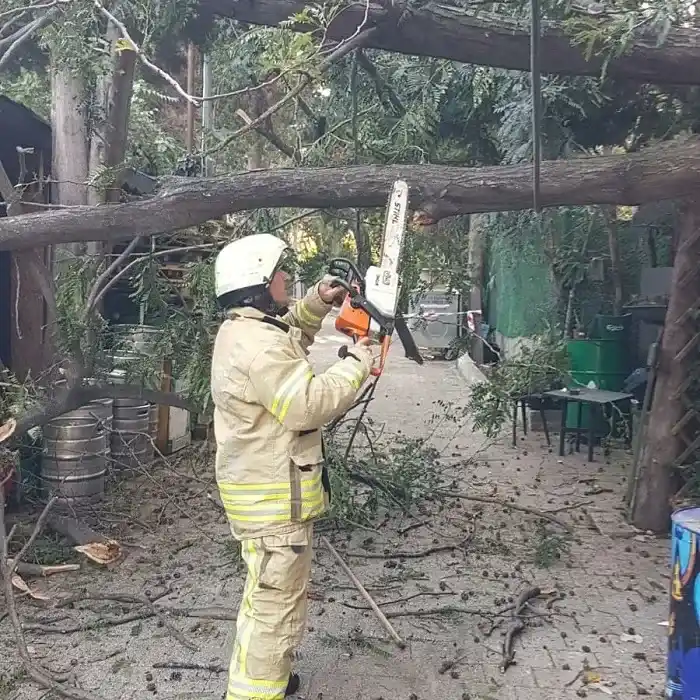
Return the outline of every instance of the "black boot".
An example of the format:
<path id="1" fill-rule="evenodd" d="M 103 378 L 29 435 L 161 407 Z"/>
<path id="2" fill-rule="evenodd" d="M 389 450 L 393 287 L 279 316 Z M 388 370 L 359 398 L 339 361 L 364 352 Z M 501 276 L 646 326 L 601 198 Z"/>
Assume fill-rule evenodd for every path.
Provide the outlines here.
<path id="1" fill-rule="evenodd" d="M 286 690 L 285 691 L 285 697 L 293 695 L 297 693 L 300 687 L 300 676 L 296 673 L 290 673 L 290 674 Z"/>

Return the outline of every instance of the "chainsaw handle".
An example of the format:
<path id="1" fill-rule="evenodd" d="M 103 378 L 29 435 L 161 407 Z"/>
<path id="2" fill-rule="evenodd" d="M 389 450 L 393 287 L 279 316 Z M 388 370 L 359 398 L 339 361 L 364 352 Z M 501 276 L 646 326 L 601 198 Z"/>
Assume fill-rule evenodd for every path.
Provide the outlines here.
<path id="1" fill-rule="evenodd" d="M 347 291 L 351 298 L 355 296 L 359 293 L 358 290 L 345 280 L 337 277 L 331 279 L 328 283 L 331 288 L 341 287 Z"/>
<path id="2" fill-rule="evenodd" d="M 373 367 L 370 373 L 373 376 L 377 377 L 381 375 L 383 370 L 384 364 L 390 345 L 390 337 L 385 336 L 381 342 L 381 351 L 378 366 Z M 349 356 L 355 357 L 350 351 L 348 345 L 341 345 L 338 350 L 338 357 L 341 359 L 345 359 Z"/>
<path id="3" fill-rule="evenodd" d="M 356 283 L 359 287 L 363 288 L 363 276 L 355 264 L 351 261 L 345 258 L 334 258 L 329 262 L 328 273 L 332 276 L 342 279 L 351 284 Z"/>
<path id="4" fill-rule="evenodd" d="M 350 351 L 348 345 L 342 345 L 338 350 L 338 357 L 341 359 L 345 359 L 350 356 L 354 357 Z M 383 367 L 373 367 L 370 373 L 371 375 L 377 377 L 381 375 Z"/>

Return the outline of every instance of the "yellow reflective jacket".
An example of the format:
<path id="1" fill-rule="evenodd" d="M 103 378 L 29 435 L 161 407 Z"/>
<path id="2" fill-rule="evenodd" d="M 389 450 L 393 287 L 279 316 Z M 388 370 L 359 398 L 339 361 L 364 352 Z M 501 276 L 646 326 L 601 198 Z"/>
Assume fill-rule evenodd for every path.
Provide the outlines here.
<path id="1" fill-rule="evenodd" d="M 353 348 L 353 355 L 337 362 L 322 374 L 315 375 L 307 359 L 308 349 L 331 307 L 320 299 L 316 286 L 284 316 L 272 318 L 252 308 L 231 309 L 216 336 L 211 369 L 211 392 L 215 406 L 214 425 L 217 444 L 216 475 L 220 493 L 234 535 L 240 539 L 287 533 L 297 528 L 299 523 L 316 518 L 326 510 L 327 500 L 322 484 L 322 428 L 325 423 L 342 414 L 352 405 L 358 390 L 368 377 L 373 366 L 370 350 L 361 347 Z"/>

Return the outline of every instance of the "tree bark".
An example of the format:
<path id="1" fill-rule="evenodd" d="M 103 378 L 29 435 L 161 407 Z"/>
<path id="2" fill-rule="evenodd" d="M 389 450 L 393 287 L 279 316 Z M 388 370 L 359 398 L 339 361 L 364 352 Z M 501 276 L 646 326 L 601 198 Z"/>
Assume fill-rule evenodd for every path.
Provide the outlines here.
<path id="1" fill-rule="evenodd" d="M 165 233 L 196 225 L 234 212 L 253 209 L 290 207 L 315 208 L 382 207 L 393 181 L 404 178 L 411 186 L 410 205 L 416 213 L 416 223 L 426 225 L 441 219 L 461 214 L 526 209 L 531 206 L 530 165 L 465 168 L 435 165 L 398 165 L 394 166 L 357 166 L 338 168 L 273 169 L 210 179 L 170 178 L 163 181 L 158 195 L 148 199 L 122 204 L 32 214 L 0 221 L 0 250 L 24 249 L 41 245 L 95 240 L 114 241 Z M 543 206 L 606 204 L 638 205 L 644 202 L 692 196 L 700 185 L 700 138 L 689 137 L 632 154 L 581 158 L 563 161 L 545 161 L 542 166 L 541 199 Z"/>
<path id="2" fill-rule="evenodd" d="M 410 7 L 407 1 L 375 1 L 369 4 L 367 26 L 376 26 L 380 31 L 368 42 L 368 47 L 405 54 L 434 57 L 499 68 L 528 71 L 530 38 L 526 25 L 496 15 L 476 17 L 465 9 L 441 3 L 423 3 L 423 7 Z M 700 32 L 694 28 L 671 29 L 662 47 L 657 45 L 657 36 L 652 32 L 640 32 L 637 39 L 624 55 L 610 60 L 607 70 L 608 76 L 644 82 L 695 85 L 700 84 Z M 574 45 L 559 23 L 545 22 L 542 27 L 541 52 L 541 68 L 543 73 L 566 75 L 600 75 L 605 57 L 595 56 L 586 61 L 583 48 Z M 199 0 L 200 14 L 222 16 L 257 25 L 274 26 L 303 10 L 307 0 L 263 0 L 233 2 L 229 0 Z M 350 1 L 337 15 L 323 37 L 339 41 L 353 35 L 364 21 L 366 2 Z M 297 26 L 298 31 L 309 31 L 309 27 Z"/>
<path id="3" fill-rule="evenodd" d="M 685 446 L 679 435 L 674 435 L 673 429 L 685 414 L 683 386 L 697 360 L 697 350 L 681 354 L 700 329 L 694 320 L 693 311 L 700 303 L 700 270 L 697 265 L 700 258 L 700 199 L 686 202 L 682 211 L 678 250 L 675 258 L 670 296 L 661 344 L 655 391 L 645 440 L 641 448 L 639 478 L 635 489 L 632 522 L 639 528 L 656 532 L 667 532 L 671 498 L 673 490 L 673 467 Z"/>
<path id="4" fill-rule="evenodd" d="M 89 142 L 86 117 L 83 105 L 86 95 L 86 88 L 82 80 L 72 75 L 67 69 L 54 66 L 52 70 L 52 105 L 53 161 L 51 170 L 55 188 L 52 192 L 52 200 L 62 205 L 86 205 L 88 201 L 88 186 Z"/>
<path id="5" fill-rule="evenodd" d="M 136 54 L 132 51 L 115 51 L 115 43 L 121 36 L 119 30 L 110 23 L 107 29 L 106 40 L 112 50 L 109 70 L 99 77 L 96 92 L 96 101 L 100 111 L 98 124 L 94 133 L 90 135 L 91 144 L 90 175 L 94 176 L 102 167 L 113 171 L 113 180 L 105 185 L 104 193 L 95 189 L 89 193 L 89 204 L 96 204 L 104 202 L 119 203 L 121 196 L 121 188 L 124 176 L 123 168 L 128 138 L 128 129 L 135 71 Z"/>

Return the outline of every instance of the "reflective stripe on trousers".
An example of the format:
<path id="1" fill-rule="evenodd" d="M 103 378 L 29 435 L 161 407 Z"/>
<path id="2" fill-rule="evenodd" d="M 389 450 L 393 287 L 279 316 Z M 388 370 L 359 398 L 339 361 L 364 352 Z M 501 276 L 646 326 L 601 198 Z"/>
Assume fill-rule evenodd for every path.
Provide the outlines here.
<path id="1" fill-rule="evenodd" d="M 221 498 L 227 515 L 231 521 L 239 521 L 243 523 L 276 523 L 290 521 L 292 516 L 292 490 L 290 482 L 261 484 L 240 484 L 220 482 L 218 486 Z M 321 470 L 318 470 L 316 474 L 308 479 L 300 478 L 301 511 L 301 522 L 317 517 L 325 511 Z"/>
<path id="2" fill-rule="evenodd" d="M 242 540 L 241 544 L 243 557 L 248 571 L 237 622 L 237 634 L 230 666 L 227 700 L 282 700 L 291 673 L 293 654 L 302 639 L 307 617 L 307 590 L 311 567 L 313 525 L 307 524 L 289 534 Z"/>

